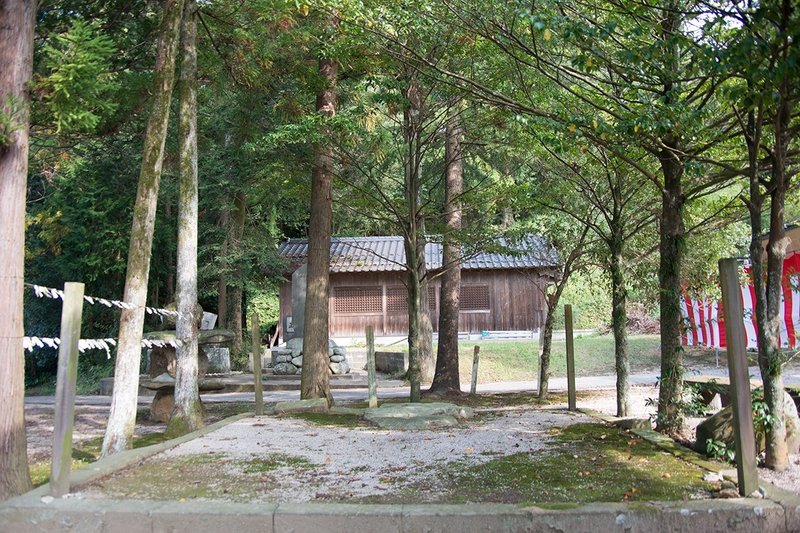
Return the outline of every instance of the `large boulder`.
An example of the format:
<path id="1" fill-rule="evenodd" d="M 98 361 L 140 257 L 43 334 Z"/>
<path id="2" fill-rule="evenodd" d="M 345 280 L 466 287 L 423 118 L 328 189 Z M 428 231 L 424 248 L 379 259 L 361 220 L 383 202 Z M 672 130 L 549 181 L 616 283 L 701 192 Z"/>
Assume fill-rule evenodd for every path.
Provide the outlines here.
<path id="1" fill-rule="evenodd" d="M 695 450 L 701 453 L 705 453 L 708 439 L 723 442 L 732 447 L 734 443 L 734 436 L 732 406 L 727 406 L 698 425 L 696 432 Z M 783 401 L 786 430 L 786 439 L 789 453 L 793 454 L 797 453 L 800 446 L 800 418 L 797 407 L 788 392 L 784 392 Z M 756 443 L 759 453 L 765 449 L 765 433 L 756 428 Z"/>

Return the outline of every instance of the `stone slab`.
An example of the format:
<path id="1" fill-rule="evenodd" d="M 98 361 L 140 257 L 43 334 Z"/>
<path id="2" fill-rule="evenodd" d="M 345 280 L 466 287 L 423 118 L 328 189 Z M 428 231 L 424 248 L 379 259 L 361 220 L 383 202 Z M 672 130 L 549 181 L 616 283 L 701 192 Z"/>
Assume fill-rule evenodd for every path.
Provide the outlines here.
<path id="1" fill-rule="evenodd" d="M 331 533 L 386 533 L 403 531 L 402 516 L 402 506 L 382 505 L 324 504 L 281 504 L 274 513 L 274 532 L 279 533 L 318 533 L 322 532 Z"/>
<path id="2" fill-rule="evenodd" d="M 375 354 L 376 371 L 393 374 L 406 372 L 408 368 L 408 354 L 403 352 L 376 351 Z"/>

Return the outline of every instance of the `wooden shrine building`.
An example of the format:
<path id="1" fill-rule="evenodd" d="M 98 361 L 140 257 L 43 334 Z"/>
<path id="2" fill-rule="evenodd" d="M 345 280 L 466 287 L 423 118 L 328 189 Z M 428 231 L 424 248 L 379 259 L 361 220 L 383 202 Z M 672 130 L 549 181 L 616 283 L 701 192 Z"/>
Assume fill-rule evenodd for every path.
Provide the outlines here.
<path id="1" fill-rule="evenodd" d="M 402 236 L 380 237 L 335 237 L 331 240 L 329 317 L 331 337 L 362 337 L 367 325 L 374 325 L 376 336 L 406 336 L 408 327 L 405 255 Z M 473 333 L 488 331 L 536 331 L 543 323 L 545 308 L 542 291 L 557 276 L 559 257 L 554 248 L 541 236 L 530 236 L 511 253 L 477 253 L 462 260 L 462 284 L 460 302 L 459 331 Z M 308 247 L 307 239 L 289 239 L 280 246 L 280 253 L 290 264 L 290 275 L 280 288 L 280 323 L 285 327 L 292 314 L 292 300 L 291 273 L 306 262 Z M 429 305 L 434 332 L 438 327 L 439 294 L 442 247 L 441 243 L 433 242 L 426 245 L 426 262 L 431 278 L 429 285 Z"/>

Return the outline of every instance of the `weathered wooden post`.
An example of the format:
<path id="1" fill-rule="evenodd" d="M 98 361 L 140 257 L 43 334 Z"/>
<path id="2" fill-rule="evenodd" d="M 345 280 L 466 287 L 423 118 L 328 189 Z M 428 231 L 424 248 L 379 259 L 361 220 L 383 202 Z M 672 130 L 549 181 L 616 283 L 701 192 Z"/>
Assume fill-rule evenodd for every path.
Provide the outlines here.
<path id="1" fill-rule="evenodd" d="M 261 344 L 259 322 L 257 314 L 254 313 L 252 320 L 252 333 L 251 331 L 252 343 L 253 371 L 254 375 L 255 405 L 255 414 L 260 416 L 264 414 L 263 390 L 261 360 Z"/>
<path id="2" fill-rule="evenodd" d="M 70 485 L 70 472 L 72 456 L 72 437 L 74 421 L 74 409 L 76 390 L 78 357 L 84 289 L 84 283 L 66 282 L 64 288 L 60 335 L 61 342 L 59 349 L 55 406 L 53 453 L 50 480 L 50 494 L 57 498 L 69 493 Z"/>
<path id="3" fill-rule="evenodd" d="M 719 266 L 727 345 L 727 351 L 734 430 L 734 435 L 739 491 L 740 495 L 747 496 L 758 490 L 758 477 L 756 463 L 756 451 L 749 376 L 746 351 L 742 304 L 740 300 L 740 289 L 737 259 L 720 259 Z"/>
<path id="4" fill-rule="evenodd" d="M 471 381 L 470 394 L 476 394 L 478 375 L 479 358 L 480 346 L 474 346 L 474 351 L 472 371 Z"/>
<path id="5" fill-rule="evenodd" d="M 378 406 L 377 395 L 376 370 L 375 355 L 374 328 L 371 324 L 366 327 L 367 355 L 368 389 L 369 408 L 374 408 Z"/>
<path id="6" fill-rule="evenodd" d="M 564 306 L 566 346 L 567 368 L 568 402 L 568 411 L 576 411 L 576 392 L 575 375 L 574 352 L 573 325 L 572 306 L 568 304 Z"/>

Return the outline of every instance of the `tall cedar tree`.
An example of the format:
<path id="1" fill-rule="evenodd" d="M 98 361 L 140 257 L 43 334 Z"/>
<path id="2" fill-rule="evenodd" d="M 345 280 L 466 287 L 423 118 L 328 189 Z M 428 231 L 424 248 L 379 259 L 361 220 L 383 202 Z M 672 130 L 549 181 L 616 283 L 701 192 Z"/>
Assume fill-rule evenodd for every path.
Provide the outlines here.
<path id="1" fill-rule="evenodd" d="M 131 448 L 137 408 L 139 371 L 141 355 L 141 346 L 157 201 L 175 72 L 175 62 L 179 41 L 183 0 L 165 0 L 163 4 L 163 17 L 159 32 L 151 108 L 146 130 L 141 168 L 133 216 L 124 293 L 124 300 L 135 307 L 121 311 L 118 347 L 115 368 L 115 383 L 110 413 L 102 448 L 102 456 L 106 456 Z"/>
<path id="2" fill-rule="evenodd" d="M 460 394 L 458 325 L 460 296 L 462 250 L 458 240 L 458 234 L 462 227 L 463 157 L 461 140 L 463 132 L 459 117 L 455 117 L 446 124 L 444 221 L 448 231 L 444 236 L 442 259 L 443 272 L 441 276 L 439 326 L 438 324 L 439 337 L 434 378 L 429 391 L 439 395 Z"/>
<path id="3" fill-rule="evenodd" d="M 197 308 L 198 195 L 197 101 L 196 86 L 197 58 L 196 38 L 197 34 L 197 7 L 194 0 L 186 0 L 182 25 L 181 45 L 182 55 L 179 85 L 179 148 L 180 156 L 177 253 L 177 339 L 181 340 L 176 350 L 175 407 L 167 430 L 172 435 L 180 435 L 199 429 L 203 424 L 198 382 L 198 323 Z"/>
<path id="4" fill-rule="evenodd" d="M 332 226 L 332 187 L 334 154 L 332 144 L 323 141 L 315 144 L 312 174 L 311 213 L 309 235 L 306 299 L 304 317 L 303 352 L 303 364 L 301 378 L 301 399 L 327 398 L 329 405 L 334 402 L 330 391 L 329 368 L 329 314 L 328 309 L 329 293 L 330 246 Z M 336 90 L 338 74 L 338 63 L 332 58 L 320 58 L 319 63 L 319 72 L 324 84 L 316 98 L 316 111 L 327 117 L 335 117 L 337 104 Z M 334 16 L 329 24 L 335 29 L 338 24 L 338 18 Z"/>
<path id="5" fill-rule="evenodd" d="M 31 79 L 36 2 L 32 0 L 0 0 L 0 119 L 0 230 L 0 303 L 0 361 L 0 472 L 0 501 L 30 490 L 31 484 L 27 460 L 27 450 L 24 417 L 24 360 L 23 341 L 24 239 L 29 137 L 29 100 L 26 86 Z"/>

